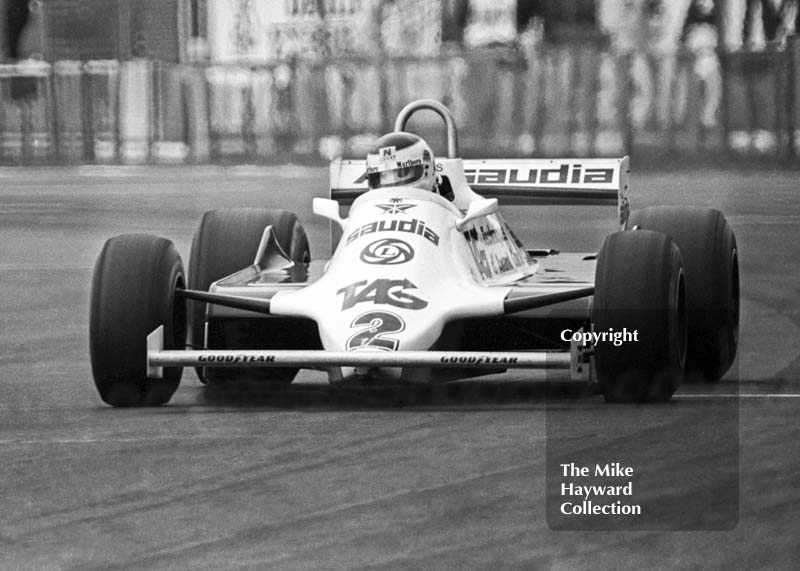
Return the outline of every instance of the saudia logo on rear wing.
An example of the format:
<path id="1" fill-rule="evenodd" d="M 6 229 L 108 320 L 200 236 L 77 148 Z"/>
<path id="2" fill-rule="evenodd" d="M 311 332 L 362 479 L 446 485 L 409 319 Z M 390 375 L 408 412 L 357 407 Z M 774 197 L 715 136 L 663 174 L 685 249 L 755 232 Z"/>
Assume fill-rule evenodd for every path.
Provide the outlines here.
<path id="1" fill-rule="evenodd" d="M 615 168 L 602 168 L 593 166 L 584 168 L 581 163 L 564 163 L 553 168 L 534 168 L 519 166 L 476 168 L 465 168 L 465 175 L 467 183 L 471 185 L 545 186 L 598 185 L 610 185 L 614 183 Z"/>
<path id="2" fill-rule="evenodd" d="M 580 185 L 592 186 L 605 185 L 613 185 L 617 182 L 615 178 L 616 169 L 612 167 L 588 166 L 581 163 L 569 163 L 555 164 L 550 168 L 543 168 L 529 167 L 522 165 L 502 164 L 498 161 L 484 161 L 492 164 L 488 164 L 484 167 L 471 168 L 470 161 L 466 161 L 466 166 L 464 170 L 466 182 L 471 185 L 479 185 L 538 186 L 562 186 L 566 187 Z M 363 184 L 366 179 L 366 173 L 362 171 L 352 184 Z M 437 170 L 441 170 L 441 165 L 437 163 Z M 610 186 L 608 190 L 616 190 Z"/>

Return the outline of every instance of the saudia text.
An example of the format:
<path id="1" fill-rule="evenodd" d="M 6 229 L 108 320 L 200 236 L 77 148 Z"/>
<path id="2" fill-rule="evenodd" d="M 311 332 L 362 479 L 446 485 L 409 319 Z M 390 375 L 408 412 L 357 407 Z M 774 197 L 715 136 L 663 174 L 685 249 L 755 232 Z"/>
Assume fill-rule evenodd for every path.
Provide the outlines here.
<path id="1" fill-rule="evenodd" d="M 382 220 L 369 223 L 362 226 L 347 236 L 346 244 L 349 244 L 359 237 L 370 234 L 382 232 L 402 232 L 421 235 L 435 245 L 439 244 L 439 235 L 427 226 L 424 221 L 416 219 L 408 220 Z"/>
<path id="2" fill-rule="evenodd" d="M 504 168 L 496 169 L 465 169 L 465 176 L 468 184 L 512 184 L 522 185 L 545 184 L 561 185 L 572 184 L 609 184 L 614 182 L 614 169 L 596 168 L 583 169 L 581 164 L 562 164 L 559 168 L 549 169 L 508 169 Z"/>

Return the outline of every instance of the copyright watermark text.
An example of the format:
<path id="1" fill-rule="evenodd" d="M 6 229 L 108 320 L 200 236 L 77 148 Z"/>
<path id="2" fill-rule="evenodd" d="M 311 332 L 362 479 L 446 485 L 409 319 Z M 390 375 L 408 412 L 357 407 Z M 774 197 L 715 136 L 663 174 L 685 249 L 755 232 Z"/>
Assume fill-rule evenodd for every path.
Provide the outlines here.
<path id="1" fill-rule="evenodd" d="M 606 331 L 594 331 L 586 332 L 581 330 L 575 331 L 570 329 L 566 329 L 561 332 L 561 340 L 566 341 L 573 341 L 581 343 L 585 346 L 590 344 L 595 345 L 602 343 L 611 343 L 617 347 L 621 346 L 623 343 L 638 342 L 638 330 L 632 330 L 630 331 L 626 328 L 616 331 L 612 328 Z"/>

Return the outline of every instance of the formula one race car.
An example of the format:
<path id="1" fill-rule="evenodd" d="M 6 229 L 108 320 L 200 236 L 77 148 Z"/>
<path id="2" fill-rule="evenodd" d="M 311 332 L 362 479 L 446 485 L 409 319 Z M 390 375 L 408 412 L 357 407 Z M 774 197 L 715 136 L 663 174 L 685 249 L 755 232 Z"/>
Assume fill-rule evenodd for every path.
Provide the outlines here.
<path id="1" fill-rule="evenodd" d="M 377 163 L 336 159 L 332 162 L 330 198 L 314 198 L 314 212 L 333 221 L 334 252 L 329 260 L 310 260 L 307 236 L 293 212 L 263 209 L 231 209 L 206 212 L 193 239 L 188 276 L 171 241 L 148 235 L 120 235 L 107 241 L 96 263 L 91 294 L 90 347 L 93 376 L 102 400 L 114 406 L 156 406 L 168 401 L 178 386 L 183 367 L 192 366 L 206 385 L 257 383 L 267 388 L 289 385 L 301 367 L 326 371 L 330 383 L 434 383 L 452 381 L 519 368 L 559 370 L 572 381 L 596 386 L 610 402 L 668 401 L 684 377 L 716 381 L 730 368 L 737 349 L 739 302 L 737 244 L 724 215 L 716 210 L 681 207 L 654 207 L 628 213 L 628 158 L 564 160 L 462 160 L 457 157 L 457 132 L 452 114 L 439 102 L 424 100 L 408 104 L 397 117 L 395 134 L 401 141 L 407 120 L 417 110 L 429 108 L 441 116 L 447 127 L 448 158 L 434 160 L 434 192 L 398 183 L 372 183 L 387 172 L 374 165 L 390 165 L 395 173 L 420 172 L 420 161 L 397 161 L 398 146 L 377 148 Z M 618 231 L 607 236 L 598 255 L 525 249 L 498 213 L 498 198 L 512 204 L 609 204 L 616 207 Z M 342 204 L 352 202 L 347 217 L 341 217 Z"/>

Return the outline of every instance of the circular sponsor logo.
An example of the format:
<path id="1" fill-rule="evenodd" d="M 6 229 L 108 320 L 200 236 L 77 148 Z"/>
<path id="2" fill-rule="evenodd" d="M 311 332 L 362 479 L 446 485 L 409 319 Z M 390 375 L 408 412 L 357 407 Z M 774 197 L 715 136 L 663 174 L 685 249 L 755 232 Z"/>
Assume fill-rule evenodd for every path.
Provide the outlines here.
<path id="1" fill-rule="evenodd" d="M 412 247 L 402 240 L 391 238 L 384 238 L 373 242 L 366 246 L 362 251 L 359 258 L 364 262 L 369 264 L 386 265 L 391 265 L 402 264 L 414 258 L 414 251 Z"/>

